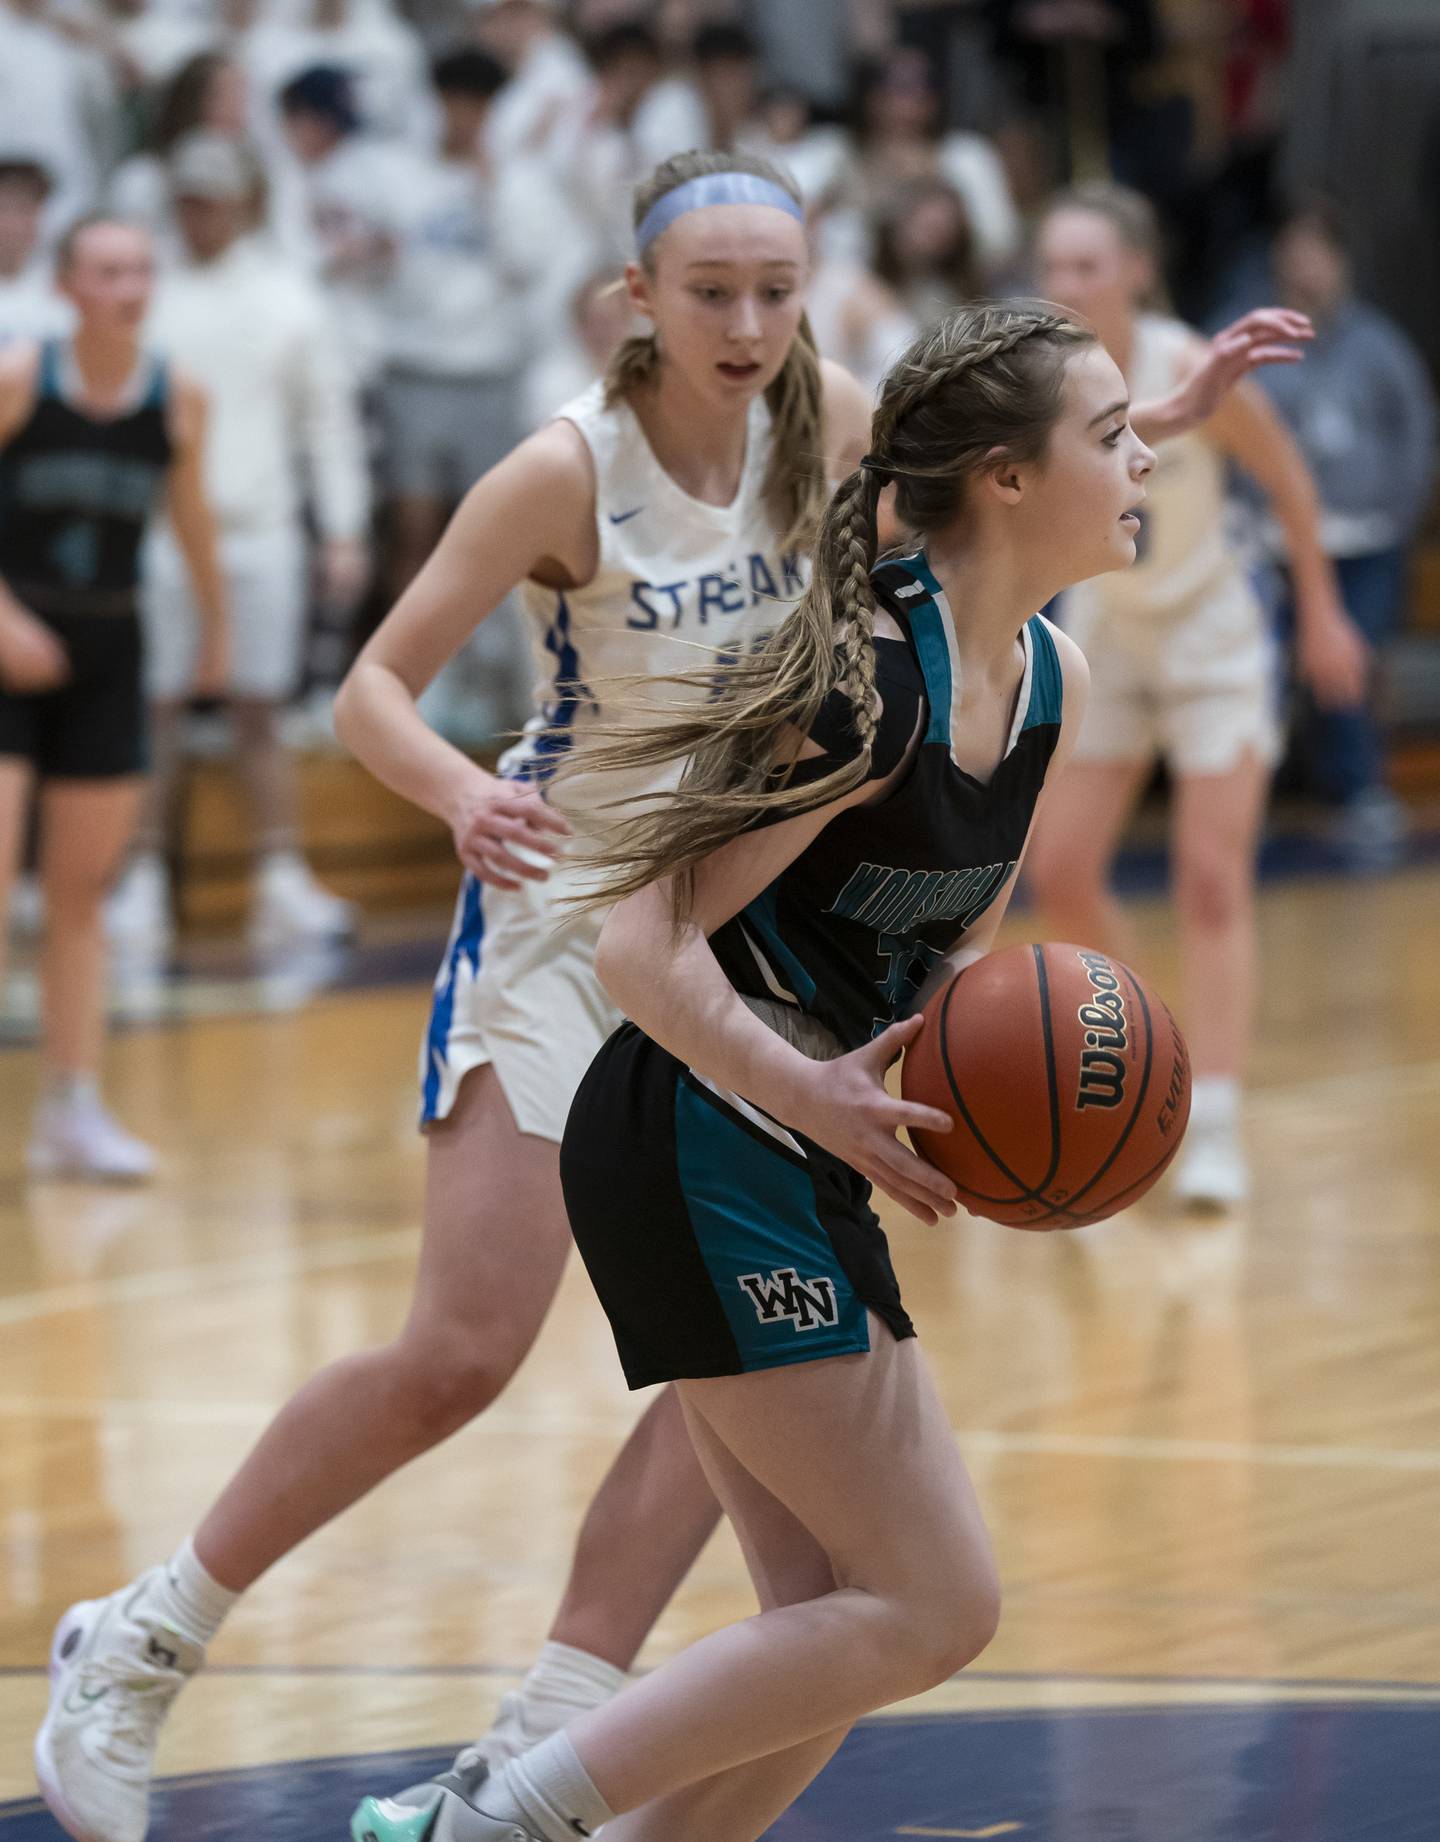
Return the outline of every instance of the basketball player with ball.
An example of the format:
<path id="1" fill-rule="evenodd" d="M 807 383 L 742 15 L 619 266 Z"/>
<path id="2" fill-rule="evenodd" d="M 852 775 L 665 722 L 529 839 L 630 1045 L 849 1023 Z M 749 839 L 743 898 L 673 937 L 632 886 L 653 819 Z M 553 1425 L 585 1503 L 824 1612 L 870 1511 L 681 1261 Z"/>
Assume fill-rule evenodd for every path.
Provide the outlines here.
<path id="1" fill-rule="evenodd" d="M 1045 789 L 1070 752 L 1083 710 L 1088 672 L 1079 648 L 1034 611 L 1071 583 L 1131 564 L 1153 454 L 1132 428 L 1122 374 L 1091 332 L 1045 304 L 984 304 L 957 310 L 909 348 L 884 382 L 865 458 L 829 499 L 803 600 L 767 647 L 709 672 L 711 697 L 662 722 L 646 711 L 600 725 L 574 754 L 592 786 L 687 763 L 677 792 L 626 808 L 587 855 L 597 903 L 613 904 L 600 933 L 595 973 L 625 1017 L 580 1082 L 560 1152 L 567 1212 L 633 1388 L 674 1381 L 700 1462 L 738 1532 L 763 1609 L 702 1641 L 497 1771 L 459 1765 L 418 1798 L 365 1800 L 351 1824 L 355 1842 L 570 1842 L 604 1826 L 607 1842 L 742 1842 L 760 1836 L 824 1765 L 858 1716 L 942 1682 L 986 1647 L 999 1614 L 995 1567 L 973 1489 L 920 1351 L 870 1198 L 872 1185 L 928 1224 L 955 1213 L 955 1183 L 897 1139 L 901 1127 L 946 1141 L 950 1111 L 886 1092 L 885 1069 L 922 1032 L 921 1005 L 988 953 Z M 1135 994 L 1101 954 L 1064 977 L 1108 1029 Z M 919 539 L 912 553 L 877 563 L 876 511 L 893 482 L 896 520 Z"/>

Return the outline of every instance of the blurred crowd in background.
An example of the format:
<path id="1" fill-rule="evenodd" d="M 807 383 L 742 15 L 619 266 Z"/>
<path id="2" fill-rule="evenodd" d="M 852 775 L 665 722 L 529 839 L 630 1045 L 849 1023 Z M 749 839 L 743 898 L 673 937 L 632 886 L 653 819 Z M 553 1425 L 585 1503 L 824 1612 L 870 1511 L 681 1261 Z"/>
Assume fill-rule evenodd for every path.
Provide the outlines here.
<path id="1" fill-rule="evenodd" d="M 290 738 L 324 735 L 328 696 L 365 631 L 411 579 L 465 488 L 517 439 L 594 378 L 630 322 L 619 278 L 631 248 L 630 187 L 661 158 L 689 147 L 754 148 L 788 168 L 807 199 L 815 260 L 809 307 L 820 347 L 872 386 L 914 330 L 960 299 L 1027 288 L 1027 231 L 1057 185 L 1106 174 L 1149 195 L 1166 224 L 1169 307 L 1200 326 L 1281 296 L 1321 319 L 1320 362 L 1266 380 L 1322 480 L 1349 481 L 1346 518 L 1386 522 L 1389 549 L 1408 546 L 1428 502 L 1431 436 L 1410 455 L 1386 444 L 1321 400 L 1350 361 L 1323 362 L 1326 333 L 1364 323 L 1428 396 L 1423 368 L 1397 331 L 1352 302 L 1345 223 L 1313 200 L 1296 217 L 1273 177 L 1284 125 L 1292 0 L 572 0 L 0 0 L 0 342 L 64 330 L 48 267 L 56 235 L 80 213 L 103 207 L 151 227 L 160 269 L 150 339 L 201 379 L 213 399 L 209 473 L 237 619 L 300 583 L 311 612 L 294 684 Z M 427 714 L 455 740 L 481 745 L 523 714 L 528 668 L 516 625 L 492 620 L 433 690 Z M 164 636 L 183 586 L 177 553 L 160 532 L 146 561 L 146 603 L 160 696 L 183 695 L 183 665 Z"/>

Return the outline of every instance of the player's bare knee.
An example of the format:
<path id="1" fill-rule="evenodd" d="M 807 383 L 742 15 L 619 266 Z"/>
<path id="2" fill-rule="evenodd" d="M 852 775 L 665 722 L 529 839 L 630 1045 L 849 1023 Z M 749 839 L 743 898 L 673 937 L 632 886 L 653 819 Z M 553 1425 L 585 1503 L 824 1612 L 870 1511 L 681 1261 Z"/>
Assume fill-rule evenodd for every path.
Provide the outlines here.
<path id="1" fill-rule="evenodd" d="M 520 1359 L 505 1340 L 487 1338 L 482 1331 L 444 1332 L 407 1331 L 391 1350 L 395 1372 L 397 1408 L 419 1436 L 430 1442 L 449 1436 L 491 1405 L 511 1380 Z"/>
<path id="2" fill-rule="evenodd" d="M 1181 916 L 1192 926 L 1209 931 L 1218 931 L 1234 923 L 1246 911 L 1249 881 L 1246 870 L 1217 855 L 1182 865 L 1176 883 L 1176 903 Z"/>

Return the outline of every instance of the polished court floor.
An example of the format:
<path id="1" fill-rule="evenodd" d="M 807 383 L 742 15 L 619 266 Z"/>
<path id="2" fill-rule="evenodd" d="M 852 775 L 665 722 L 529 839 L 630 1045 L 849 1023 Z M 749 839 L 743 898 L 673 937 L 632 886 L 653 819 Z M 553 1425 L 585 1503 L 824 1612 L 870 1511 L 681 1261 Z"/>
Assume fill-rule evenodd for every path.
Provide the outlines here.
<path id="1" fill-rule="evenodd" d="M 826 1777 L 775 1833 L 792 1842 L 898 1835 L 1016 1837 L 1022 1842 L 1423 1842 L 1440 1832 L 1440 873 L 1419 868 L 1379 882 L 1289 881 L 1263 897 L 1267 988 L 1248 1119 L 1257 1194 L 1243 1219 L 1184 1220 L 1158 1195 L 1122 1219 L 1069 1236 L 1032 1237 L 976 1222 L 934 1230 L 890 1219 L 901 1279 L 995 1532 L 1007 1595 L 1001 1632 L 978 1666 L 939 1692 L 859 1730 Z M 1 1842 L 59 1835 L 33 1801 L 28 1755 L 52 1622 L 71 1599 L 108 1589 L 172 1548 L 283 1398 L 318 1365 L 398 1326 L 414 1261 L 422 1153 L 412 1128 L 414 1049 L 426 995 L 416 982 L 313 996 L 219 979 L 184 1020 L 129 1028 L 113 1047 L 112 1086 L 128 1120 L 162 1146 L 164 1178 L 148 1193 L 25 1187 L 20 1162 L 35 1066 L 23 1046 L 0 1053 L 0 1794 Z M 167 1731 L 155 1842 L 338 1840 L 356 1789 L 386 1787 L 475 1732 L 544 1636 L 581 1510 L 635 1411 L 582 1273 L 572 1268 L 539 1347 L 497 1409 L 313 1540 L 262 1583 L 234 1617 Z M 722 1532 L 653 1636 L 646 1663 L 751 1607 L 738 1552 Z M 1164 988 L 1174 973 L 1163 908 L 1142 907 L 1147 963 Z"/>

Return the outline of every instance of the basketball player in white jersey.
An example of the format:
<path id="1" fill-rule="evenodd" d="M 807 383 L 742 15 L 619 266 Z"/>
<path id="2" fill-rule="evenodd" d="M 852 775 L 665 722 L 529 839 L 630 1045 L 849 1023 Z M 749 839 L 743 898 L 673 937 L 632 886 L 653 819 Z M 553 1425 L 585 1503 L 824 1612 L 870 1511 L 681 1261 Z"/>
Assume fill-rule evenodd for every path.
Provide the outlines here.
<path id="1" fill-rule="evenodd" d="M 1239 1133 L 1240 1086 L 1253 1017 L 1257 976 L 1254 895 L 1257 846 L 1270 777 L 1280 746 L 1271 645 L 1261 604 L 1223 529 L 1226 461 L 1238 462 L 1266 492 L 1295 562 L 1298 670 L 1324 704 L 1352 703 L 1364 688 L 1365 646 L 1346 614 L 1317 530 L 1318 500 L 1302 457 L 1261 391 L 1241 387 L 1229 395 L 1203 428 L 1163 445 L 1149 485 L 1137 563 L 1131 571 L 1085 583 L 1067 593 L 1062 619 L 1091 665 L 1092 687 L 1083 733 L 1031 844 L 1027 869 L 1050 933 L 1126 953 L 1126 929 L 1107 885 L 1121 832 L 1159 756 L 1173 777 L 1172 874 L 1184 965 L 1187 1028 L 1196 1076 L 1190 1129 L 1175 1180 L 1179 1199 L 1198 1206 L 1237 1207 L 1248 1194 L 1248 1174 Z M 1204 340 L 1175 319 L 1141 309 L 1158 283 L 1158 233 L 1151 206 L 1139 194 L 1101 183 L 1062 194 L 1046 212 L 1038 233 L 1038 282 L 1044 294 L 1089 318 L 1138 399 L 1170 390 L 1204 356 Z"/>
<path id="2" fill-rule="evenodd" d="M 619 1019 L 592 971 L 600 917 L 569 914 L 565 841 L 600 824 L 581 779 L 567 782 L 560 812 L 541 795 L 553 758 L 594 722 L 600 690 L 618 675 L 654 676 L 760 643 L 801 592 L 795 537 L 819 516 L 832 479 L 852 469 L 869 435 L 869 404 L 846 373 L 816 360 L 802 306 L 807 244 L 796 190 L 761 159 L 696 153 L 667 161 L 638 192 L 630 298 L 655 330 L 622 346 L 605 381 L 570 405 L 473 487 L 433 556 L 362 653 L 336 704 L 341 736 L 381 780 L 450 824 L 465 876 L 421 1058 L 422 1116 L 429 1130 L 425 1233 L 412 1313 L 393 1344 L 331 1364 L 288 1403 L 177 1555 L 109 1598 L 72 1607 L 55 1632 L 50 1710 L 37 1742 L 37 1772 L 50 1809 L 81 1842 L 141 1842 L 154 1752 L 163 1715 L 239 1595 L 306 1536 L 490 1405 L 528 1352 L 554 1295 L 570 1241 L 558 1174 L 558 1145 L 575 1086 Z M 641 1419 L 590 1508 L 550 1643 L 479 1749 L 496 1766 L 611 1695 L 719 1516 L 668 1389 Z M 526 735 L 493 776 L 442 740 L 419 718 L 415 699 L 484 617 L 520 586 L 545 684 Z M 1257 313 L 1214 343 L 1210 365 L 1169 401 L 1137 414 L 1149 438 L 1189 424 L 1303 320 Z"/>

